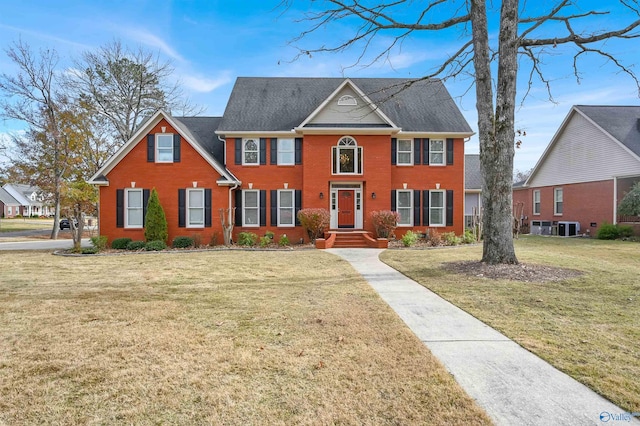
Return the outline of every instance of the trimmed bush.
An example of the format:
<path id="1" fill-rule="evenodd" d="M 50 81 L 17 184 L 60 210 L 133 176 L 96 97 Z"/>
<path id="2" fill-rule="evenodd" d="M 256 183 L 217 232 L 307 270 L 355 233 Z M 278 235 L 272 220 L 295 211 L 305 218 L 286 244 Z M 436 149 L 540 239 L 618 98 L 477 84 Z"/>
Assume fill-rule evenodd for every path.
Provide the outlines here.
<path id="1" fill-rule="evenodd" d="M 144 235 L 146 241 L 154 241 L 158 240 L 167 242 L 168 236 L 168 227 L 166 217 L 163 209 L 159 201 L 159 197 L 155 188 L 153 188 L 150 195 L 147 205 L 147 210 L 145 218 L 145 228 Z"/>
<path id="2" fill-rule="evenodd" d="M 267 247 L 272 243 L 272 239 L 266 236 L 262 236 L 264 237 L 260 237 L 260 239 L 259 243 L 260 247 Z"/>
<path id="3" fill-rule="evenodd" d="M 146 243 L 145 248 L 146 251 L 160 251 L 164 250 L 168 247 L 167 246 L 165 242 L 160 240 L 156 240 L 154 241 L 150 241 Z"/>
<path id="4" fill-rule="evenodd" d="M 123 250 L 127 249 L 128 244 L 132 241 L 132 239 L 127 237 L 123 238 L 118 238 L 113 240 L 111 244 L 111 249 Z"/>
<path id="5" fill-rule="evenodd" d="M 307 209 L 302 209 L 298 212 L 297 217 L 300 223 L 306 231 L 311 241 L 312 242 L 324 235 L 324 232 L 329 228 L 330 222 L 330 213 L 327 209 L 319 208 L 309 208 Z"/>
<path id="6" fill-rule="evenodd" d="M 172 243 L 172 247 L 175 248 L 187 248 L 192 247 L 194 246 L 194 242 L 193 238 L 186 236 L 178 236 L 173 239 Z"/>
<path id="7" fill-rule="evenodd" d="M 613 240 L 619 238 L 619 231 L 616 225 L 604 222 L 598 230 L 597 234 L 597 238 L 605 240 Z"/>
<path id="8" fill-rule="evenodd" d="M 128 243 L 126 249 L 128 250 L 135 251 L 140 250 L 145 248 L 145 244 L 147 244 L 143 241 L 132 241 Z"/>
<path id="9" fill-rule="evenodd" d="M 410 247 L 414 245 L 417 242 L 418 238 L 418 234 L 417 234 L 410 230 L 408 230 L 403 236 L 401 239 L 404 246 L 406 247 Z"/>
<path id="10" fill-rule="evenodd" d="M 258 240 L 258 235 L 252 232 L 242 232 L 238 234 L 238 244 L 242 246 L 255 246 Z"/>
<path id="11" fill-rule="evenodd" d="M 388 238 L 396 228 L 400 217 L 398 213 L 393 211 L 387 210 L 382 210 L 380 211 L 375 211 L 371 212 L 370 217 L 374 228 L 376 232 L 377 238 Z"/>
<path id="12" fill-rule="evenodd" d="M 280 238 L 278 242 L 279 246 L 283 246 L 282 247 L 291 245 L 290 244 L 290 242 L 286 234 L 283 234 Z"/>
<path id="13" fill-rule="evenodd" d="M 94 248 L 98 251 L 101 251 L 107 248 L 107 236 L 103 236 L 101 235 L 99 236 L 95 236 L 90 238 L 91 243 Z"/>
<path id="14" fill-rule="evenodd" d="M 632 237 L 634 233 L 633 227 L 629 225 L 622 225 L 618 224 L 617 226 L 619 234 L 619 238 L 624 238 L 624 239 Z"/>
<path id="15" fill-rule="evenodd" d="M 460 244 L 462 241 L 461 237 L 456 236 L 454 232 L 448 232 L 442 234 L 443 242 L 444 240 L 445 245 L 451 246 L 455 246 Z"/>

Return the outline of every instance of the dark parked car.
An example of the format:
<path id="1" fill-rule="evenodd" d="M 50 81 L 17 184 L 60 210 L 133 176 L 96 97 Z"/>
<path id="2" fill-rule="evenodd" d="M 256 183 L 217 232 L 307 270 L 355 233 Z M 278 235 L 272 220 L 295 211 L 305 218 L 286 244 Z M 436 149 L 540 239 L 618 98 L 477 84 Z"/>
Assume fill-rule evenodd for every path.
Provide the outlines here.
<path id="1" fill-rule="evenodd" d="M 68 219 L 61 219 L 59 224 L 60 230 L 69 229 L 71 229 L 70 222 L 70 220 Z M 74 218 L 74 224 L 77 228 L 77 222 Z"/>

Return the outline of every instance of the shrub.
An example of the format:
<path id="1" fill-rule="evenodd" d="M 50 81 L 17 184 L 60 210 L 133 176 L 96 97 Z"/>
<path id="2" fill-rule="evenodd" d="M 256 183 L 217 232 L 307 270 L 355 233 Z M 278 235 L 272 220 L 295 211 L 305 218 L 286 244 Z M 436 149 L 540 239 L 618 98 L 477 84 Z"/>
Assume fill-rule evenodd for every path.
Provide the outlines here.
<path id="1" fill-rule="evenodd" d="M 396 212 L 388 210 L 382 210 L 380 211 L 375 211 L 371 212 L 370 217 L 374 228 L 376 232 L 377 238 L 389 238 L 392 232 L 396 229 L 398 220 L 400 219 L 399 214 Z"/>
<path id="2" fill-rule="evenodd" d="M 188 236 L 178 236 L 173 239 L 172 243 L 172 247 L 175 248 L 186 248 L 193 247 L 194 245 L 194 239 Z"/>
<path id="3" fill-rule="evenodd" d="M 113 240 L 111 244 L 111 249 L 123 250 L 127 249 L 128 244 L 132 241 L 132 239 L 127 237 L 123 238 L 118 238 Z"/>
<path id="4" fill-rule="evenodd" d="M 211 247 L 217 246 L 218 245 L 219 235 L 217 231 L 210 236 L 209 244 L 207 244 Z"/>
<path id="5" fill-rule="evenodd" d="M 613 240 L 619 238 L 619 231 L 616 225 L 604 222 L 598 230 L 597 235 L 597 239 L 609 240 Z"/>
<path id="6" fill-rule="evenodd" d="M 298 212 L 297 217 L 300 223 L 306 231 L 311 241 L 314 242 L 317 238 L 321 237 L 328 228 L 330 224 L 330 213 L 328 210 L 320 208 L 310 208 L 308 209 L 303 209 Z"/>
<path id="7" fill-rule="evenodd" d="M 462 240 L 460 237 L 456 236 L 454 232 L 448 232 L 442 234 L 442 237 L 444 241 L 445 245 L 454 246 L 458 245 L 460 244 Z"/>
<path id="8" fill-rule="evenodd" d="M 417 234 L 410 230 L 408 230 L 403 236 L 401 240 L 402 240 L 403 245 L 406 247 L 410 247 L 414 245 L 417 242 L 418 238 L 418 234 Z"/>
<path id="9" fill-rule="evenodd" d="M 429 246 L 439 246 L 443 244 L 442 236 L 437 230 L 433 229 L 427 229 L 425 233 L 425 238 Z"/>
<path id="10" fill-rule="evenodd" d="M 632 237 L 634 232 L 633 227 L 629 225 L 617 225 L 619 236 L 619 238 L 624 238 L 626 239 Z"/>
<path id="11" fill-rule="evenodd" d="M 156 189 L 153 187 L 147 205 L 147 210 L 145 218 L 145 228 L 144 235 L 146 241 L 157 241 L 155 240 L 167 241 L 168 235 L 168 227 L 166 217 L 163 209 L 160 203 Z"/>
<path id="12" fill-rule="evenodd" d="M 289 240 L 286 234 L 283 234 L 280 238 L 278 243 L 280 247 L 281 246 L 289 246 L 290 244 Z"/>
<path id="13" fill-rule="evenodd" d="M 238 244 L 244 246 L 255 246 L 258 240 L 258 235 L 252 232 L 241 232 L 238 236 Z"/>
<path id="14" fill-rule="evenodd" d="M 264 237 L 260 237 L 260 239 L 259 243 L 260 247 L 267 247 L 272 243 L 272 239 L 267 236 L 262 236 Z"/>
<path id="15" fill-rule="evenodd" d="M 145 244 L 147 244 L 143 241 L 131 241 L 127 244 L 126 249 L 128 250 L 135 251 L 140 250 L 145 248 Z"/>
<path id="16" fill-rule="evenodd" d="M 164 250 L 168 247 L 167 246 L 165 242 L 160 240 L 156 240 L 154 241 L 150 241 L 146 243 L 145 248 L 146 251 L 160 251 Z"/>
<path id="17" fill-rule="evenodd" d="M 194 247 L 200 247 L 202 244 L 202 236 L 199 234 L 195 234 L 193 235 Z"/>
<path id="18" fill-rule="evenodd" d="M 265 232 L 265 237 L 267 237 L 273 241 L 275 237 L 275 236 L 274 232 L 268 230 L 268 231 Z"/>
<path id="19" fill-rule="evenodd" d="M 100 251 L 95 247 L 85 247 L 80 250 L 81 255 L 82 254 L 96 254 Z"/>
<path id="20" fill-rule="evenodd" d="M 463 244 L 472 244 L 476 242 L 476 238 L 472 230 L 468 229 L 467 228 L 461 238 Z"/>
<path id="21" fill-rule="evenodd" d="M 99 235 L 101 236 L 95 236 L 90 238 L 91 243 L 94 248 L 98 251 L 101 251 L 107 248 L 107 236 Z"/>

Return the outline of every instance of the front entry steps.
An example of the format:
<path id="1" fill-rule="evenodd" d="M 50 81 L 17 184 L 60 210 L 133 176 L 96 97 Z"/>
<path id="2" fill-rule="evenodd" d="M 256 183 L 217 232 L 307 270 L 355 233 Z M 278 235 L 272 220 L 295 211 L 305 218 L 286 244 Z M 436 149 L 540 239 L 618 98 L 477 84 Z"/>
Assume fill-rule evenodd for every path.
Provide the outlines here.
<path id="1" fill-rule="evenodd" d="M 316 239 L 316 248 L 320 249 L 337 248 L 388 248 L 388 239 L 374 239 L 369 232 L 360 230 L 351 230 L 347 231 L 341 230 L 332 230 L 325 233 L 325 238 Z"/>

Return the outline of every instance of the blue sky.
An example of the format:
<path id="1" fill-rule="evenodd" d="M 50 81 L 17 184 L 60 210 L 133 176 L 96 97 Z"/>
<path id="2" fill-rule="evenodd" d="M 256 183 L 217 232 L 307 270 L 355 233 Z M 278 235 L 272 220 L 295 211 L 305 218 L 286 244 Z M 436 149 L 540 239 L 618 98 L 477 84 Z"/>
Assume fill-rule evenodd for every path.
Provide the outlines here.
<path id="1" fill-rule="evenodd" d="M 291 62 L 297 51 L 288 43 L 308 25 L 295 22 L 301 15 L 301 10 L 279 8 L 280 0 L 223 0 L 157 1 L 135 0 L 98 2 L 74 0 L 64 1 L 0 0 L 0 47 L 4 49 L 20 37 L 34 49 L 55 48 L 61 57 L 61 69 L 71 65 L 71 58 L 116 39 L 133 48 L 139 45 L 173 62 L 175 73 L 192 101 L 207 108 L 205 115 L 222 115 L 236 76 L 363 77 L 417 77 L 430 71 L 458 45 L 460 39 L 452 33 L 412 38 L 391 54 L 388 61 L 365 68 L 344 68 L 354 63 L 358 54 L 356 50 L 338 54 L 315 55 Z M 571 56 L 562 55 L 568 50 L 559 49 L 545 59 L 545 67 L 549 77 L 553 78 L 552 91 L 556 103 L 549 102 L 545 89 L 539 84 L 534 85 L 529 96 L 517 112 L 516 127 L 527 132 L 522 147 L 516 151 L 515 169 L 525 170 L 533 167 L 573 104 L 639 105 L 638 92 L 631 79 L 619 73 L 606 61 L 594 57 L 582 62 L 582 82 L 577 84 L 570 68 Z M 477 129 L 474 92 L 467 90 L 470 83 L 467 78 L 447 81 L 446 85 L 473 129 Z M 628 64 L 638 61 L 638 40 L 624 43 L 610 42 L 606 46 Z M 299 46 L 311 49 L 319 41 L 329 44 L 348 32 L 349 28 L 337 26 L 326 30 Z M 21 123 L 0 121 L 0 139 L 4 134 L 22 129 Z M 606 25 L 608 19 L 632 21 L 634 16 L 628 13 L 614 18 L 600 18 L 591 21 L 594 28 Z M 0 55 L 0 71 L 10 74 L 16 70 L 2 51 Z M 478 153 L 477 137 L 473 137 L 466 145 L 467 153 Z M 584 11 L 593 4 L 614 3 L 585 0 L 578 2 Z M 520 94 L 524 93 L 525 70 L 521 74 Z M 300 7 L 308 2 L 296 2 L 294 7 Z M 388 40 L 383 38 L 375 41 L 381 45 Z"/>

